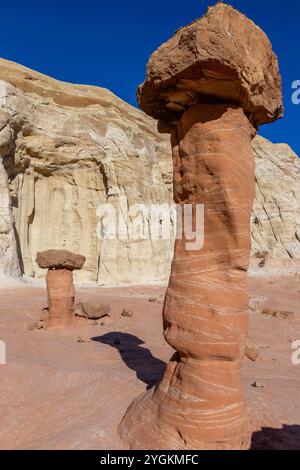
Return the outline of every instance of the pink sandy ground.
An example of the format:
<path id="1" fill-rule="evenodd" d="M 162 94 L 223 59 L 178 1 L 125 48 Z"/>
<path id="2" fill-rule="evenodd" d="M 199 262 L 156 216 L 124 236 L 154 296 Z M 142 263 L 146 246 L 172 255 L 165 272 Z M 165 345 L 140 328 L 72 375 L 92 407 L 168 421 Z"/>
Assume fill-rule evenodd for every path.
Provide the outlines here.
<path id="1" fill-rule="evenodd" d="M 5 341 L 7 346 L 7 365 L 0 365 L 0 449 L 122 449 L 117 432 L 117 426 L 132 399 L 153 385 L 160 376 L 172 352 L 163 339 L 161 314 L 164 291 L 164 287 L 92 288 L 77 288 L 76 301 L 99 301 L 111 304 L 111 317 L 104 320 L 104 324 L 95 324 L 86 320 L 78 320 L 71 328 L 63 330 L 31 330 L 27 327 L 36 320 L 42 308 L 47 305 L 45 288 L 22 285 L 18 287 L 0 289 L 0 339 Z M 259 347 L 260 357 L 255 363 L 245 358 L 244 363 L 243 379 L 252 432 L 252 448 L 300 449 L 300 367 L 292 364 L 292 342 L 300 338 L 300 275 L 291 277 L 273 278 L 254 277 L 249 279 L 250 295 L 268 306 L 294 312 L 294 317 L 286 319 L 274 318 L 250 311 L 250 337 Z M 121 317 L 122 307 L 134 309 L 134 317 Z M 264 384 L 264 388 L 256 388 L 250 385 L 255 381 Z M 159 297 L 159 302 L 149 302 L 149 297 Z M 89 341 L 78 342 L 79 336 Z"/>

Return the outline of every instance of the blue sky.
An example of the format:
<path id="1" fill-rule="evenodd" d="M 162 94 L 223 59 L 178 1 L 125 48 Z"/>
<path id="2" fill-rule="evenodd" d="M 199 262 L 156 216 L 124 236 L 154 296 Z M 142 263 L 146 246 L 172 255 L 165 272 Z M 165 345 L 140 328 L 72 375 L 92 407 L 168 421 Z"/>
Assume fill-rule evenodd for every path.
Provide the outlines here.
<path id="1" fill-rule="evenodd" d="M 136 105 L 135 91 L 138 84 L 144 80 L 146 63 L 151 53 L 180 27 L 200 16 L 205 12 L 208 5 L 214 4 L 216 0 L 153 0 L 146 2 L 139 0 L 59 0 L 26 0 L 15 0 L 11 2 L 6 0 L 1 3 L 0 56 L 17 62 L 59 79 L 76 83 L 92 84 L 106 87 L 131 104 Z M 287 142 L 300 156 L 300 141 L 297 137 L 300 133 L 300 105 L 293 105 L 291 99 L 292 90 L 291 85 L 294 80 L 300 80 L 300 47 L 298 41 L 300 10 L 300 0 L 233 0 L 228 2 L 245 13 L 264 29 L 271 39 L 275 51 L 279 58 L 284 87 L 285 115 L 284 119 L 273 124 L 260 127 L 260 133 L 274 142 Z"/>

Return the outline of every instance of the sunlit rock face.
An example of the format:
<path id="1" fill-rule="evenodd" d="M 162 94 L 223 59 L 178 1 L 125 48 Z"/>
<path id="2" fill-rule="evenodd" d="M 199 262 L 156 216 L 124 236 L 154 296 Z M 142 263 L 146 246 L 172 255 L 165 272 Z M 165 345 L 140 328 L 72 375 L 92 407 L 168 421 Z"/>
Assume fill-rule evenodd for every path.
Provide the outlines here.
<path id="1" fill-rule="evenodd" d="M 300 160 L 287 144 L 273 144 L 260 136 L 254 140 L 254 152 L 256 164 L 256 195 L 253 208 L 251 229 L 252 241 L 252 255 L 264 252 L 275 260 L 300 259 Z"/>
<path id="2" fill-rule="evenodd" d="M 119 209 L 139 203 L 173 203 L 172 188 L 173 173 L 170 140 L 168 134 L 159 134 L 153 120 L 104 89 L 91 86 L 80 86 L 59 82 L 14 63 L 0 59 L 0 153 L 3 163 L 0 167 L 1 214 L 0 235 L 0 274 L 17 277 L 23 272 L 30 277 L 40 278 L 46 276 L 46 270 L 39 268 L 35 261 L 37 251 L 65 248 L 85 255 L 87 259 L 82 270 L 74 273 L 74 281 L 108 285 L 168 282 L 173 249 L 173 240 L 100 240 L 96 233 L 100 219 L 96 212 L 98 207 L 107 202 Z M 256 165 L 256 193 L 252 221 L 252 254 L 268 252 L 275 260 L 300 258 L 300 164 L 298 158 L 286 144 L 277 145 L 257 136 L 253 142 Z"/>
<path id="3" fill-rule="evenodd" d="M 176 351 L 168 363 L 163 377 L 154 388 L 133 400 L 119 426 L 120 435 L 130 449 L 248 449 L 251 441 L 241 379 L 242 360 L 245 352 L 248 323 L 248 300 L 247 277 L 251 248 L 250 218 L 255 194 L 255 162 L 252 141 L 260 125 L 276 120 L 282 113 L 281 79 L 277 60 L 267 36 L 247 17 L 226 4 L 216 3 L 203 17 L 184 27 L 152 54 L 147 65 L 146 79 L 138 91 L 139 105 L 149 115 L 160 120 L 159 127 L 170 130 L 171 138 L 174 180 L 173 189 L 175 202 L 183 206 L 192 205 L 194 210 L 193 223 L 195 227 L 198 204 L 204 206 L 204 244 L 193 250 L 187 246 L 188 237 L 176 239 L 170 277 L 162 314 L 165 340 Z"/>
<path id="4" fill-rule="evenodd" d="M 3 164 L 3 157 L 4 157 L 13 150 L 12 141 L 12 130 L 9 125 L 10 116 L 0 110 L 0 282 L 2 277 L 10 277 L 15 278 L 19 277 L 21 273 L 20 270 L 18 253 L 16 239 L 14 220 L 12 210 L 12 205 L 9 188 L 9 180 Z"/>
<path id="5" fill-rule="evenodd" d="M 125 210 L 138 203 L 148 204 L 172 201 L 172 184 L 169 139 L 157 133 L 155 121 L 119 99 L 107 90 L 91 86 L 77 86 L 56 81 L 11 62 L 0 60 L 0 107 L 8 116 L 1 130 L 1 154 L 7 175 L 3 174 L 1 190 L 9 185 L 10 198 L 6 198 L 6 212 L 12 204 L 19 247 L 19 263 L 22 271 L 28 276 L 40 278 L 46 276 L 46 270 L 39 268 L 35 260 L 37 251 L 65 248 L 86 255 L 86 263 L 81 271 L 74 273 L 75 281 L 110 285 L 119 284 L 164 282 L 168 274 L 172 251 L 172 243 L 168 240 L 126 240 L 126 232 L 123 240 L 100 240 L 96 229 L 101 220 L 96 211 L 102 204 L 109 203 L 115 207 L 117 214 L 120 206 Z M 15 257 L 2 254 L 0 265 L 16 274 Z M 125 225 L 125 233 L 130 219 L 134 214 L 129 215 Z M 13 235 L 11 231 L 6 240 Z M 107 226 L 113 221 L 107 220 Z"/>

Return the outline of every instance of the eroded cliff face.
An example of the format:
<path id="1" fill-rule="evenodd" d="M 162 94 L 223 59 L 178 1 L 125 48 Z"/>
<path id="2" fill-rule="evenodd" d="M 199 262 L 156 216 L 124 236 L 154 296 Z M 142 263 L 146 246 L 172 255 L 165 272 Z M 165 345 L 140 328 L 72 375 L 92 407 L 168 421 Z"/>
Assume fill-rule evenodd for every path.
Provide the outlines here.
<path id="1" fill-rule="evenodd" d="M 254 149 L 256 164 L 256 195 L 253 208 L 252 219 L 252 250 L 253 254 L 266 252 L 273 259 L 300 259 L 300 160 L 287 144 L 274 144 L 261 137 L 256 137 L 254 144 Z"/>
<path id="2" fill-rule="evenodd" d="M 169 135 L 158 134 L 153 120 L 104 89 L 91 86 L 80 86 L 60 82 L 8 61 L 0 60 L 0 155 L 2 159 L 0 163 L 0 273 L 15 277 L 21 272 L 30 277 L 43 278 L 46 272 L 38 267 L 35 261 L 37 251 L 63 248 L 82 254 L 87 258 L 83 269 L 74 276 L 77 282 L 97 283 L 101 285 L 130 284 L 142 284 L 164 282 L 168 279 L 173 248 L 173 240 L 133 240 L 126 237 L 135 214 L 125 215 L 126 210 L 135 204 L 172 204 L 172 168 Z M 252 253 L 270 252 L 271 256 L 282 258 L 300 258 L 300 162 L 287 145 L 275 145 L 258 136 L 254 142 L 256 165 L 257 191 L 253 214 L 252 233 Z M 110 202 L 121 213 L 124 239 L 101 240 L 98 235 L 102 206 Z M 143 214 L 144 220 L 149 222 L 147 214 Z"/>
<path id="3" fill-rule="evenodd" d="M 11 196 L 10 196 L 8 176 L 3 164 L 3 157 L 13 152 L 12 140 L 13 132 L 9 124 L 9 115 L 1 111 L 0 112 L 0 281 L 5 276 L 16 278 L 21 275 L 17 246 L 17 237 L 12 210 Z"/>
<path id="4" fill-rule="evenodd" d="M 3 130 L 9 141 L 2 153 L 9 182 L 10 198 L 13 208 L 16 230 L 19 241 L 21 270 L 28 276 L 41 277 L 46 274 L 35 263 L 36 252 L 52 248 L 65 248 L 85 255 L 87 259 L 84 268 L 77 276 L 77 281 L 103 284 L 156 282 L 164 280 L 168 271 L 171 257 L 171 244 L 164 240 L 144 240 L 130 243 L 126 240 L 100 240 L 96 231 L 99 218 L 96 213 L 99 205 L 109 202 L 118 208 L 120 197 L 125 207 L 140 202 L 147 204 L 163 201 L 172 202 L 172 183 L 169 173 L 169 146 L 168 139 L 158 134 L 153 121 L 106 90 L 95 87 L 79 86 L 61 83 L 10 62 L 0 60 L 0 108 L 10 115 Z"/>

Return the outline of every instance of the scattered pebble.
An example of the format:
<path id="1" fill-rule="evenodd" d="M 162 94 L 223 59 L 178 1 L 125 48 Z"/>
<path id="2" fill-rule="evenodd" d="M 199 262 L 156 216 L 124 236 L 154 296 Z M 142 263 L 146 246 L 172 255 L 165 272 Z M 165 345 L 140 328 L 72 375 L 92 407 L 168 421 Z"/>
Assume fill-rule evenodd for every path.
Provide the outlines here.
<path id="1" fill-rule="evenodd" d="M 255 344 L 254 342 L 253 342 L 248 338 L 246 342 L 245 354 L 248 359 L 254 362 L 256 361 L 259 356 L 259 352 L 258 348 Z"/>
<path id="2" fill-rule="evenodd" d="M 91 342 L 92 340 L 92 339 L 87 337 L 83 337 L 79 336 L 77 339 L 78 344 L 79 343 L 86 342 Z"/>
<path id="3" fill-rule="evenodd" d="M 294 318 L 294 312 L 288 311 L 280 311 L 280 314 L 279 314 L 281 318 L 286 319 L 290 319 Z"/>
<path id="4" fill-rule="evenodd" d="M 35 330 L 39 330 L 44 328 L 45 324 L 43 322 L 39 321 L 40 322 L 34 322 L 28 325 L 27 328 L 27 329 L 31 331 Z"/>
<path id="5" fill-rule="evenodd" d="M 290 319 L 294 317 L 294 313 L 289 311 L 282 311 L 278 309 L 269 308 L 265 308 L 263 309 L 262 310 L 262 314 L 267 315 L 273 317 L 285 319 Z"/>
<path id="6" fill-rule="evenodd" d="M 255 381 L 250 385 L 254 387 L 254 388 L 258 388 L 260 389 L 265 388 L 266 385 L 264 385 L 266 384 L 257 380 Z"/>
<path id="7" fill-rule="evenodd" d="M 127 317 L 132 317 L 134 313 L 133 310 L 129 309 L 126 309 L 124 307 L 121 313 L 122 316 Z"/>

